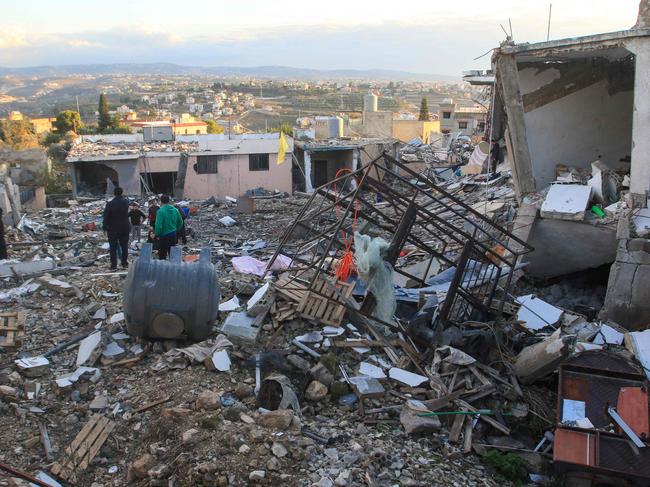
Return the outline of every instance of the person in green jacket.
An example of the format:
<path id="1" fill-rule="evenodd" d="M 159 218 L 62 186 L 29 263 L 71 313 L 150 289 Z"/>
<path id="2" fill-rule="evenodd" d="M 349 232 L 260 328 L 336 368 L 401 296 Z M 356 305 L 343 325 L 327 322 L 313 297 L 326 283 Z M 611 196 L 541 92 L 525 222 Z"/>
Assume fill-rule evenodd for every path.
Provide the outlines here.
<path id="1" fill-rule="evenodd" d="M 183 228 L 183 220 L 179 212 L 170 202 L 170 197 L 164 194 L 161 198 L 162 205 L 156 214 L 154 232 L 159 241 L 159 246 L 158 255 L 159 259 L 164 260 L 168 257 L 170 248 L 176 244 L 176 239 L 177 233 Z"/>

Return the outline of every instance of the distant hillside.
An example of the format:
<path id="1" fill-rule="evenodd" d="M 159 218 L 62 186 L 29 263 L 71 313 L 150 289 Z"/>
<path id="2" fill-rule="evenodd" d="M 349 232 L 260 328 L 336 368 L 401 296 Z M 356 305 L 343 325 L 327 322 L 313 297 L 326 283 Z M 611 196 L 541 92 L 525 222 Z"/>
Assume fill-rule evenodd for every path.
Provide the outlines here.
<path id="1" fill-rule="evenodd" d="M 247 76 L 289 79 L 336 79 L 399 80 L 413 80 L 447 82 L 460 82 L 460 77 L 379 69 L 361 70 L 348 69 L 330 70 L 324 70 L 278 66 L 238 67 L 223 66 L 217 67 L 183 66 L 171 63 L 148 63 L 146 64 L 98 64 L 54 66 L 41 66 L 18 68 L 0 67 L 0 76 L 12 75 L 17 76 L 57 77 L 72 75 L 117 75 L 121 74 L 136 75 L 204 75 L 227 76 Z"/>

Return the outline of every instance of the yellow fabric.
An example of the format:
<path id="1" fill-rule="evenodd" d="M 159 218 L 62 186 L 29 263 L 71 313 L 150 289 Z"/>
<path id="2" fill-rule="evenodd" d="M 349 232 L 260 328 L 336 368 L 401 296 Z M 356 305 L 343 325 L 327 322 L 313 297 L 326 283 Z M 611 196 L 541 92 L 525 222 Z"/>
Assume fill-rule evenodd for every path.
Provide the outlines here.
<path id="1" fill-rule="evenodd" d="M 289 145 L 286 140 L 283 133 L 281 132 L 280 131 L 279 144 L 278 150 L 277 163 L 278 165 L 282 164 L 285 160 L 285 155 L 288 149 L 289 149 Z"/>

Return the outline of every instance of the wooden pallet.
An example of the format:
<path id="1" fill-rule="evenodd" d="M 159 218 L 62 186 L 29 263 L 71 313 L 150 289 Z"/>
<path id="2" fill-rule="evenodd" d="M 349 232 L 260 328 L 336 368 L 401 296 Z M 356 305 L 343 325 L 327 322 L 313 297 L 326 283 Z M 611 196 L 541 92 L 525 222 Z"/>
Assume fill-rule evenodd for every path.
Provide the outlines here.
<path id="1" fill-rule="evenodd" d="M 24 311 L 19 311 L 15 312 L 8 312 L 0 313 L 0 347 L 12 348 L 21 346 L 25 335 L 25 329 L 24 325 L 25 319 L 25 315 Z"/>
<path id="2" fill-rule="evenodd" d="M 78 474 L 86 469 L 92 460 L 97 454 L 104 443 L 115 426 L 114 422 L 103 416 L 95 413 L 84 426 L 72 442 L 65 450 L 65 456 L 62 463 L 57 462 L 52 467 L 50 472 L 66 481 L 75 481 Z"/>
<path id="3" fill-rule="evenodd" d="M 308 290 L 308 285 L 294 278 L 294 279 L 287 277 L 282 277 L 273 284 L 277 294 L 281 296 L 287 300 L 297 302 L 295 303 L 300 303 L 303 299 Z"/>
<path id="4" fill-rule="evenodd" d="M 354 284 L 320 278 L 315 281 L 312 289 L 304 295 L 298 307 L 298 312 L 305 318 L 313 320 L 327 325 L 340 326 L 346 310 L 344 306 L 340 303 L 348 299 L 352 294 L 354 288 Z"/>

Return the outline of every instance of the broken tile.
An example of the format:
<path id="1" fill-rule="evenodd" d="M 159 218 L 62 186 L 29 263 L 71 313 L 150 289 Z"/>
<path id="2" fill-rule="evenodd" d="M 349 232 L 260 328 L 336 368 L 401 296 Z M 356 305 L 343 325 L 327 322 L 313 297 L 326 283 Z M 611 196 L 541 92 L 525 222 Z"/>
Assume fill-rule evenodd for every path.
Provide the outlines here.
<path id="1" fill-rule="evenodd" d="M 392 379 L 412 387 L 416 387 L 423 383 L 428 381 L 428 378 L 424 376 L 410 372 L 400 368 L 392 367 L 389 371 L 389 377 Z"/>
<path id="2" fill-rule="evenodd" d="M 532 330 L 537 330 L 549 326 L 555 325 L 561 318 L 563 311 L 560 309 L 531 294 L 532 295 L 521 296 L 516 298 L 516 302 L 521 305 L 517 315 L 517 320 L 524 322 L 525 327 Z"/>

